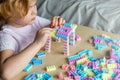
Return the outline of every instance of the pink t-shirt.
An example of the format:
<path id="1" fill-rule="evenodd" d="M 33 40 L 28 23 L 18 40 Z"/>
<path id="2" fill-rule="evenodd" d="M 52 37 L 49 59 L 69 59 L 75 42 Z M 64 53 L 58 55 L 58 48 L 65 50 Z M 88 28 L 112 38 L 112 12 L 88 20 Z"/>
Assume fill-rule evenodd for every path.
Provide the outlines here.
<path id="1" fill-rule="evenodd" d="M 44 27 L 50 24 L 50 21 L 47 19 L 36 16 L 35 22 L 31 25 L 27 25 L 23 27 L 19 28 L 16 28 L 9 25 L 5 25 L 4 24 L 3 29 L 4 30 L 0 31 L 0 51 L 8 49 L 10 49 L 14 51 L 16 52 L 14 53 L 17 53 L 21 51 L 34 41 L 35 36 L 37 31 L 43 27 Z"/>

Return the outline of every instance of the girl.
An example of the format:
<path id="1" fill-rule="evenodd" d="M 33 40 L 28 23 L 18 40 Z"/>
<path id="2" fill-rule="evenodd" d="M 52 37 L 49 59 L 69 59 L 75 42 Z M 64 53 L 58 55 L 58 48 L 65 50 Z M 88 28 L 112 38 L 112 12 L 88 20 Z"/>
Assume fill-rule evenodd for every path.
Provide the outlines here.
<path id="1" fill-rule="evenodd" d="M 36 0 L 0 0 L 0 26 L 1 24 L 3 29 L 4 30 L 0 31 L 0 76 L 5 80 L 9 80 L 22 71 L 29 62 L 35 55 L 45 44 L 48 37 L 52 29 L 48 27 L 51 27 L 48 25 L 55 26 L 64 24 L 65 21 L 61 18 L 58 16 L 53 17 L 52 21 L 50 22 L 49 20 L 36 16 L 37 12 L 36 4 Z M 46 27 L 47 25 L 47 28 L 42 28 L 45 27 Z"/>

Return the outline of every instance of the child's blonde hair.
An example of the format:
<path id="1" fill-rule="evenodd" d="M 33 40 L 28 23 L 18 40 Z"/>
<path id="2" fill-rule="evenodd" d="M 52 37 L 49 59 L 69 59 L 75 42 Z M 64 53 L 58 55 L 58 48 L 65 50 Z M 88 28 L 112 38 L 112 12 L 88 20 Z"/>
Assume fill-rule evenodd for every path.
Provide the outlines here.
<path id="1" fill-rule="evenodd" d="M 27 14 L 29 6 L 29 1 L 31 0 L 0 0 L 0 26 L 1 26 L 7 23 L 10 19 L 14 18 L 16 14 L 14 13 L 16 13 L 22 17 L 23 17 Z"/>

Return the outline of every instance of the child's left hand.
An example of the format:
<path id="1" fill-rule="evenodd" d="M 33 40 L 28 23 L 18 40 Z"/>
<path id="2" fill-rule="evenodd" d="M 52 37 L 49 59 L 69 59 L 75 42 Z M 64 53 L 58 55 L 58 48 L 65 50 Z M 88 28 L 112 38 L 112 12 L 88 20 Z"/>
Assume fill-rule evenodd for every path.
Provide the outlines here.
<path id="1" fill-rule="evenodd" d="M 50 28 L 51 26 L 51 28 L 63 26 L 65 22 L 65 20 L 59 16 L 54 16 L 52 19 L 51 24 Z"/>

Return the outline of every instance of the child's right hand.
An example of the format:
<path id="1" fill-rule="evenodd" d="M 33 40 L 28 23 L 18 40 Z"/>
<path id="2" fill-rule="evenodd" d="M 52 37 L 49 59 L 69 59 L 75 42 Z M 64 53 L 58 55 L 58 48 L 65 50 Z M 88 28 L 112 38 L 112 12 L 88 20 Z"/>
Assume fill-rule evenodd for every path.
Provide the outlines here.
<path id="1" fill-rule="evenodd" d="M 36 37 L 34 41 L 34 42 L 38 44 L 39 46 L 44 47 L 45 44 L 48 38 L 49 35 L 50 37 L 50 32 L 53 30 L 50 28 L 43 28 L 41 29 L 37 32 Z"/>

